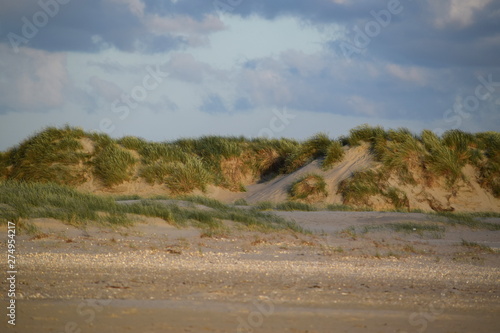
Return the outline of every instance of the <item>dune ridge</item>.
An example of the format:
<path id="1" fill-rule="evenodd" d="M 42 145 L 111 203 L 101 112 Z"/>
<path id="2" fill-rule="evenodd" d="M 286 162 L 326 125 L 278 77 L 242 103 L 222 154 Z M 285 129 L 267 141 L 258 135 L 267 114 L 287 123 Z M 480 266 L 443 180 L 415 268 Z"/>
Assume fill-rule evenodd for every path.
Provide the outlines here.
<path id="1" fill-rule="evenodd" d="M 109 195 L 139 195 L 145 197 L 159 195 L 199 194 L 230 203 L 239 199 L 254 204 L 261 202 L 275 203 L 293 200 L 321 206 L 340 205 L 377 210 L 406 210 L 472 212 L 500 212 L 500 133 L 490 132 L 472 134 L 455 130 L 447 132 L 441 137 L 424 130 L 420 136 L 403 129 L 387 131 L 379 127 L 360 126 L 351 130 L 350 136 L 331 139 L 325 134 L 320 133 L 303 142 L 290 139 L 248 139 L 241 137 L 219 137 L 211 136 L 157 143 L 134 137 L 126 137 L 115 140 L 104 134 L 88 133 L 78 128 L 47 128 L 9 150 L 0 154 L 0 179 L 34 182 L 52 182 L 73 187 L 85 192 Z M 302 193 L 300 198 L 291 197 L 291 188 L 297 183 L 311 193 Z M 313 193 L 318 190 L 314 178 L 324 184 L 320 196 Z"/>

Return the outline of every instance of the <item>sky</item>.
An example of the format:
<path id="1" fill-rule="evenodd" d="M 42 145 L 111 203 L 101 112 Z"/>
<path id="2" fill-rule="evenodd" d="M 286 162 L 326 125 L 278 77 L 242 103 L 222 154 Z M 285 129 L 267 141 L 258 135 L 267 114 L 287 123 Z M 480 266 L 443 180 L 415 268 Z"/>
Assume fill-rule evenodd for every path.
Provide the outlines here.
<path id="1" fill-rule="evenodd" d="M 5 150 L 46 127 L 69 125 L 108 134 L 116 138 L 132 134 L 154 142 L 206 135 L 222 135 L 306 138 L 323 131 L 333 138 L 347 134 L 351 128 L 363 124 L 393 128 L 405 127 L 415 132 L 428 128 L 439 134 L 452 128 L 472 132 L 500 130 L 500 0 L 149 0 L 17 0 L 0 3 L 0 150 Z"/>

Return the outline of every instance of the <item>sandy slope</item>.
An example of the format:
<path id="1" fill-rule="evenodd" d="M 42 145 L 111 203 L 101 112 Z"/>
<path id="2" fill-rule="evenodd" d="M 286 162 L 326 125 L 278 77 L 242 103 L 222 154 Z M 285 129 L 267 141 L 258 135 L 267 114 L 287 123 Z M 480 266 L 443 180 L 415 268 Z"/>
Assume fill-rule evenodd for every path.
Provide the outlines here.
<path id="1" fill-rule="evenodd" d="M 296 171 L 288 175 L 280 176 L 267 183 L 251 185 L 247 187 L 248 191 L 248 195 L 244 196 L 247 201 L 251 203 L 262 201 L 280 202 L 288 200 L 288 190 L 294 181 L 303 176 L 312 173 L 318 174 L 324 177 L 327 183 L 329 195 L 325 202 L 328 203 L 341 203 L 342 198 L 337 193 L 339 183 L 343 180 L 351 176 L 353 172 L 366 169 L 370 167 L 373 160 L 371 155 L 367 154 L 367 145 L 357 147 L 347 150 L 345 157 L 341 162 L 328 171 L 321 170 L 321 160 L 316 160 Z"/>

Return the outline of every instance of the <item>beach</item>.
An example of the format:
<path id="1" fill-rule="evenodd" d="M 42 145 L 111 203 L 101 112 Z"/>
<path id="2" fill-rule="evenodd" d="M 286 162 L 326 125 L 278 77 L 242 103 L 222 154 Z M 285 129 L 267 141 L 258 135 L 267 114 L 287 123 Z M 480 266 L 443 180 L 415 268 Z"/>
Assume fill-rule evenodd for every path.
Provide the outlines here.
<path id="1" fill-rule="evenodd" d="M 2 323 L 7 332 L 328 332 L 494 332 L 500 323 L 497 317 L 500 307 L 499 232 L 461 226 L 451 226 L 422 214 L 367 212 L 276 212 L 308 229 L 310 233 L 248 231 L 228 223 L 229 232 L 225 235 L 207 236 L 199 229 L 174 227 L 158 219 L 150 219 L 126 228 L 112 228 L 100 226 L 78 228 L 50 219 L 33 220 L 45 233 L 38 237 L 18 236 L 17 313 L 15 326 Z M 407 225 L 412 222 L 443 227 L 439 235 L 430 231 L 412 232 L 394 232 L 394 224 Z M 489 218 L 487 223 L 500 223 L 499 219 Z M 481 243 L 483 247 L 467 246 Z M 2 281 L 2 290 L 8 284 Z"/>

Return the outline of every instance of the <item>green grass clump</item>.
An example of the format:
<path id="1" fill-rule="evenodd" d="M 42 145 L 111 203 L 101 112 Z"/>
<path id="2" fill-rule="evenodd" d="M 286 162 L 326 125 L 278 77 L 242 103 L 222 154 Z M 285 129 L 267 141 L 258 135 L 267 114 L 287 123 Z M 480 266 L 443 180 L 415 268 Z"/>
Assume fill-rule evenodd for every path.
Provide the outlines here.
<path id="1" fill-rule="evenodd" d="M 331 168 L 336 164 L 340 162 L 341 162 L 345 155 L 345 153 L 340 141 L 332 141 L 328 147 L 326 149 L 325 153 L 325 157 L 322 163 L 322 166 L 323 170 L 327 170 Z"/>
<path id="2" fill-rule="evenodd" d="M 59 184 L 78 185 L 86 181 L 85 174 L 88 168 L 86 166 L 89 156 L 82 151 L 83 148 L 79 140 L 83 137 L 84 133 L 81 129 L 73 128 L 67 126 L 61 129 L 50 127 L 24 141 L 18 146 L 8 152 L 8 156 L 4 158 L 3 165 L 10 164 L 12 168 L 9 173 L 9 179 L 42 182 L 54 182 Z"/>
<path id="3" fill-rule="evenodd" d="M 328 149 L 332 143 L 332 142 L 325 133 L 319 133 L 304 142 L 300 145 L 296 146 L 294 150 L 290 152 L 286 159 L 284 171 L 287 173 L 290 173 L 296 170 L 305 165 L 313 160 L 327 155 Z"/>
<path id="4" fill-rule="evenodd" d="M 478 145 L 476 137 L 472 134 L 456 129 L 447 131 L 443 134 L 442 139 L 443 144 L 453 150 L 457 155 L 459 160 L 468 161 L 474 156 L 472 153 L 477 146 Z"/>
<path id="5" fill-rule="evenodd" d="M 390 187 L 385 191 L 381 193 L 394 205 L 394 206 L 396 210 L 410 209 L 409 199 L 407 197 L 406 193 L 394 187 Z"/>
<path id="6" fill-rule="evenodd" d="M 488 160 L 482 164 L 480 168 L 480 183 L 483 187 L 488 188 L 491 192 L 496 198 L 500 198 L 500 163 L 493 160 Z"/>
<path id="7" fill-rule="evenodd" d="M 102 182 L 105 186 L 109 187 L 121 184 L 122 183 L 131 179 L 134 173 L 134 167 L 137 161 L 130 152 L 122 149 L 117 144 L 109 144 L 99 151 L 93 161 L 95 174 Z"/>
<path id="8" fill-rule="evenodd" d="M 465 241 L 467 240 L 463 239 L 462 238 L 461 245 L 468 248 L 486 252 L 491 253 L 495 253 L 495 250 L 493 249 L 489 246 L 477 243 L 478 242 Z"/>
<path id="9" fill-rule="evenodd" d="M 345 205 L 368 206 L 368 202 L 370 197 L 381 193 L 379 184 L 383 181 L 383 176 L 381 173 L 371 170 L 366 171 L 359 171 L 354 173 L 351 177 L 344 180 L 339 184 L 338 192 L 342 194 L 343 198 L 343 202 Z"/>
<path id="10" fill-rule="evenodd" d="M 145 178 L 146 182 L 152 185 L 157 184 L 164 184 L 165 180 L 168 175 L 169 169 L 168 167 L 169 163 L 162 161 L 158 161 L 150 164 L 143 165 L 139 172 L 140 177 Z"/>
<path id="11" fill-rule="evenodd" d="M 491 212 L 479 213 L 465 213 L 443 212 L 434 212 L 428 214 L 432 217 L 434 217 L 438 220 L 449 224 L 454 226 L 459 225 L 467 227 L 473 229 L 484 229 L 494 231 L 500 230 L 500 224 L 496 223 L 489 222 L 481 220 L 481 218 L 495 217 L 499 218 L 500 214 Z"/>
<path id="12" fill-rule="evenodd" d="M 290 198 L 294 200 L 300 200 L 313 201 L 327 196 L 328 192 L 326 188 L 326 183 L 323 177 L 319 175 L 315 174 L 308 174 L 298 179 L 291 185 L 290 192 Z"/>
<path id="13" fill-rule="evenodd" d="M 253 161 L 249 158 L 250 148 L 246 139 L 242 137 L 229 137 L 205 136 L 198 139 L 181 139 L 173 143 L 178 149 L 192 155 L 202 161 L 205 169 L 210 175 L 211 181 L 214 185 L 226 188 L 233 191 L 244 191 L 244 186 L 241 182 L 245 178 L 247 174 L 251 173 Z"/>
<path id="14" fill-rule="evenodd" d="M 238 156 L 242 153 L 240 143 L 245 141 L 245 138 L 210 136 L 204 136 L 198 139 L 181 139 L 173 142 L 173 144 L 184 150 L 195 154 L 201 157 L 209 160 L 227 158 Z"/>
<path id="15" fill-rule="evenodd" d="M 479 164 L 480 178 L 480 182 L 483 187 L 490 189 L 492 193 L 495 197 L 500 198 L 500 133 L 496 132 L 485 132 L 476 134 L 477 142 L 479 147 L 484 153 L 484 157 Z"/>
<path id="16" fill-rule="evenodd" d="M 173 162 L 166 165 L 165 168 L 166 175 L 164 179 L 164 182 L 173 194 L 183 194 L 192 192 L 196 189 L 200 189 L 204 192 L 209 184 L 211 183 L 212 177 L 211 173 L 207 170 L 201 160 L 197 158 L 190 158 L 185 163 L 177 162 Z"/>
<path id="17" fill-rule="evenodd" d="M 150 184 L 164 184 L 168 181 L 174 186 L 176 182 L 187 183 L 180 178 L 186 177 L 186 169 L 192 169 L 200 166 L 200 162 L 192 162 L 196 157 L 185 152 L 174 145 L 163 143 L 146 143 L 141 145 L 138 151 L 141 157 L 141 166 L 139 170 L 139 176 L 143 178 Z M 175 193 L 181 193 L 186 190 L 186 187 L 198 188 L 196 184 L 200 180 L 193 179 L 189 182 L 193 185 L 183 185 L 186 186 Z M 186 164 L 186 167 L 181 167 L 181 170 L 175 170 L 174 169 L 181 164 Z M 202 167 L 203 171 L 206 168 Z M 171 173 L 173 169 L 174 174 Z M 204 171 L 202 177 L 206 172 Z"/>
<path id="18" fill-rule="evenodd" d="M 412 171 L 422 166 L 425 149 L 422 143 L 407 129 L 402 128 L 397 130 L 391 130 L 389 131 L 386 139 L 380 139 L 374 144 L 373 149 L 377 158 L 382 162 L 388 171 L 395 171 L 400 177 L 402 179 L 410 183 L 415 183 L 415 180 L 412 175 Z"/>
<path id="19" fill-rule="evenodd" d="M 141 200 L 143 199 L 140 195 L 136 194 L 125 194 L 121 195 L 114 195 L 113 198 L 115 201 L 119 201 L 136 200 Z"/>
<path id="20" fill-rule="evenodd" d="M 422 140 L 427 152 L 425 159 L 425 167 L 427 171 L 427 178 L 432 179 L 438 177 L 445 177 L 448 186 L 451 187 L 460 179 L 464 178 L 462 170 L 468 160 L 469 155 L 459 150 L 455 150 L 449 135 L 445 132 L 444 136 L 452 145 L 450 146 L 446 145 L 444 139 L 439 138 L 437 135 L 425 129 L 422 133 Z"/>
<path id="21" fill-rule="evenodd" d="M 341 204 L 330 204 L 325 208 L 329 211 L 356 211 L 359 210 L 353 207 Z"/>
<path id="22" fill-rule="evenodd" d="M 248 202 L 245 199 L 241 198 L 236 200 L 235 200 L 233 204 L 237 206 L 248 206 Z"/>
<path id="23" fill-rule="evenodd" d="M 254 205 L 255 209 L 262 210 L 262 211 L 266 210 L 270 210 L 274 209 L 275 205 L 271 202 L 267 201 L 261 201 L 263 202 L 259 202 Z"/>
<path id="24" fill-rule="evenodd" d="M 166 143 L 159 143 L 149 142 L 142 145 L 138 151 L 142 159 L 142 163 L 146 166 L 159 161 L 167 163 L 170 162 L 183 162 L 187 159 L 189 154 L 178 147 L 174 145 Z"/>
<path id="25" fill-rule="evenodd" d="M 306 140 L 303 144 L 303 149 L 309 152 L 312 158 L 317 158 L 326 155 L 328 149 L 332 143 L 332 142 L 326 133 L 319 133 Z"/>
<path id="26" fill-rule="evenodd" d="M 305 203 L 298 202 L 292 201 L 288 201 L 286 202 L 280 203 L 276 205 L 276 209 L 278 210 L 285 211 L 316 211 L 317 209 L 313 206 L 309 204 Z"/>
<path id="27" fill-rule="evenodd" d="M 117 140 L 116 142 L 123 147 L 130 150 L 140 151 L 145 148 L 148 144 L 149 143 L 145 140 L 141 138 L 132 136 L 127 136 Z"/>
<path id="28" fill-rule="evenodd" d="M 375 143 L 377 140 L 385 138 L 387 135 L 386 131 L 382 127 L 378 126 L 376 127 L 372 127 L 366 124 L 359 126 L 354 128 L 350 130 L 350 134 L 347 139 L 347 143 L 351 146 L 359 146 L 362 142 L 371 143 Z"/>
<path id="29" fill-rule="evenodd" d="M 10 173 L 9 169 L 7 168 L 11 165 L 10 160 L 10 152 L 0 152 L 0 180 L 4 180 L 8 178 Z"/>
<path id="30" fill-rule="evenodd" d="M 339 184 L 338 193 L 342 194 L 344 205 L 360 207 L 370 207 L 370 199 L 372 196 L 379 195 L 385 198 L 388 202 L 392 204 L 397 211 L 409 211 L 410 207 L 409 200 L 405 192 L 395 187 L 391 186 L 387 183 L 387 179 L 388 175 L 386 170 L 382 169 L 377 171 L 370 170 L 355 172 L 351 177 L 344 180 Z"/>

